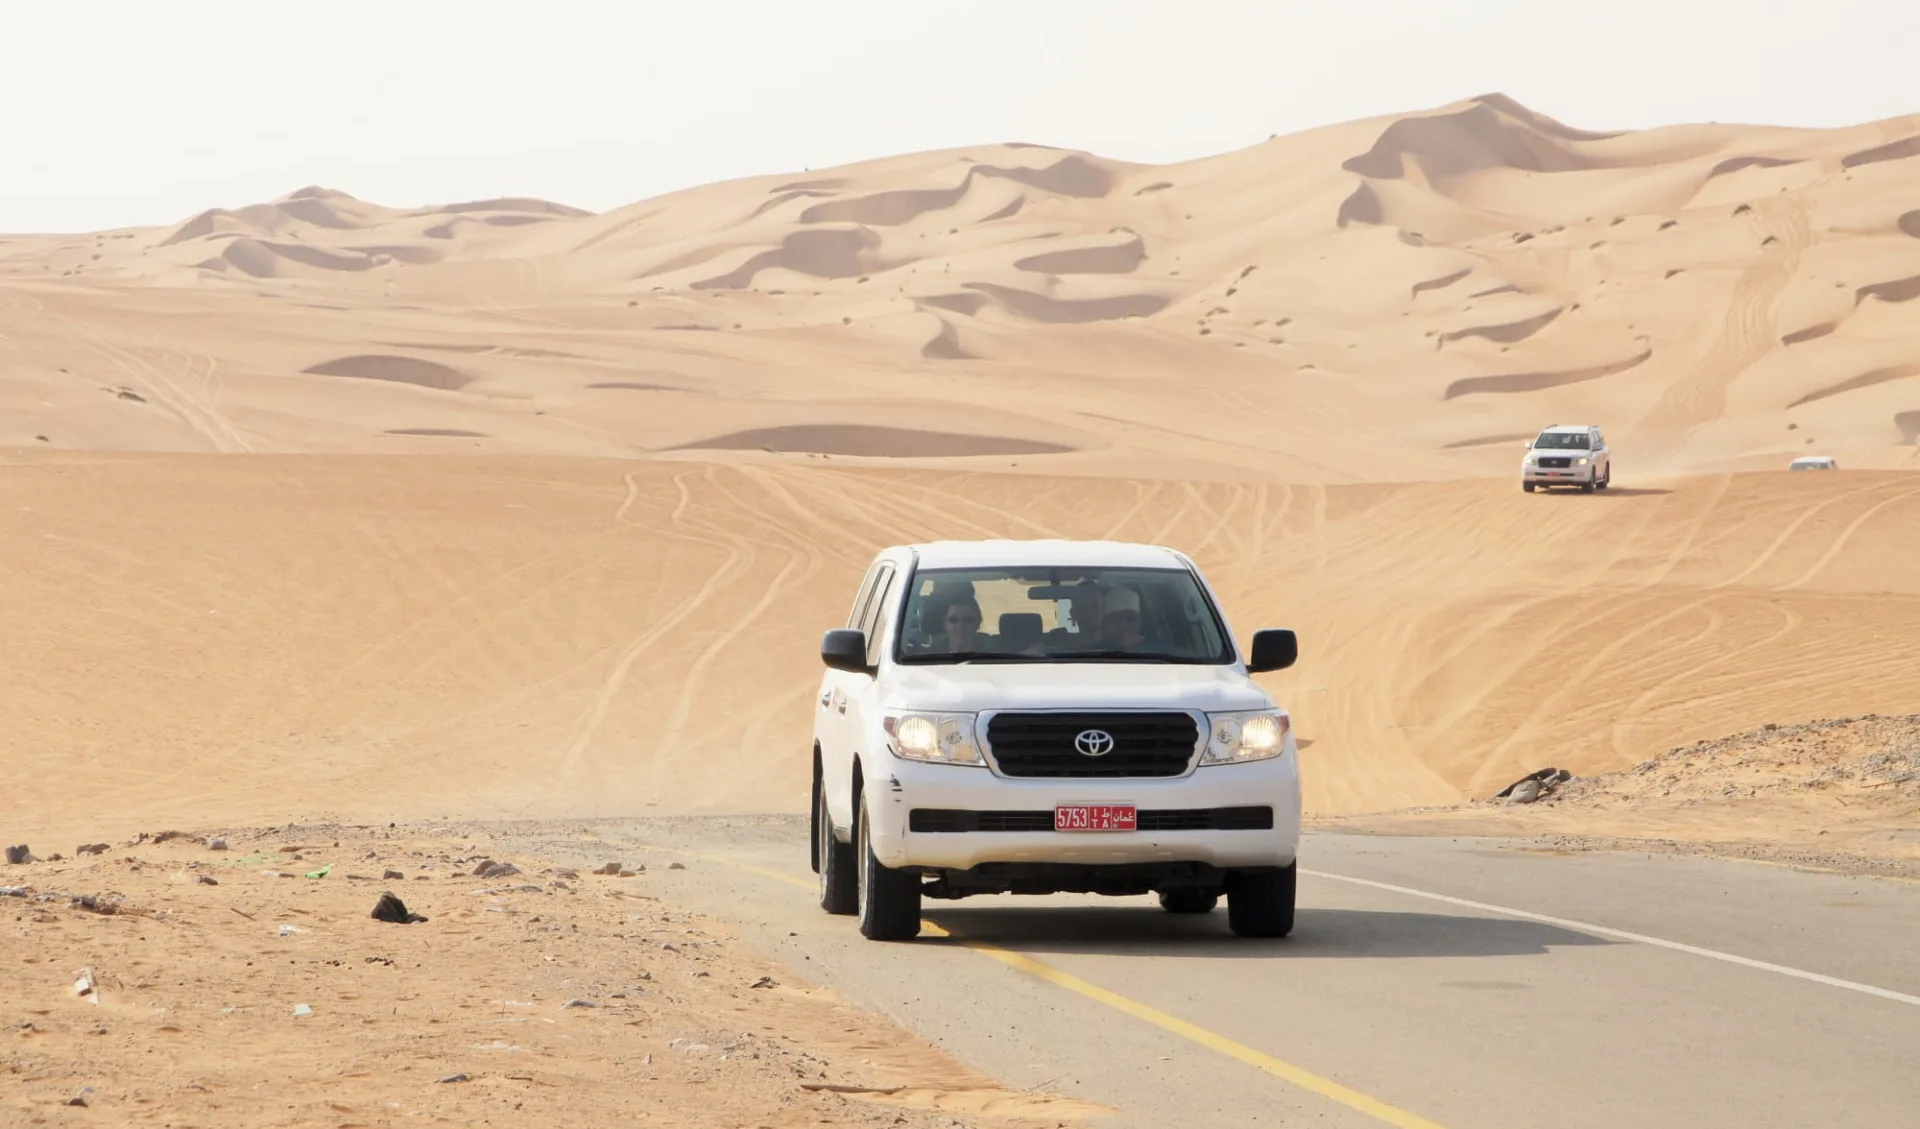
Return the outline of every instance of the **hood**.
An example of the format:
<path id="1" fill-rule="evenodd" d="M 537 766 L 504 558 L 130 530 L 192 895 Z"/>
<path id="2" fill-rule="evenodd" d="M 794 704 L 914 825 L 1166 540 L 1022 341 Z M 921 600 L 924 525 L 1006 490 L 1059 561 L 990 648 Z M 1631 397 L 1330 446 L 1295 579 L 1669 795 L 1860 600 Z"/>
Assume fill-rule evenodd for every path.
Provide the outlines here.
<path id="1" fill-rule="evenodd" d="M 1232 667 L 1149 663 L 1102 662 L 1098 663 L 987 663 L 893 667 L 881 696 L 890 707 L 930 710 L 977 711 L 1017 708 L 1085 709 L 1134 708 L 1196 709 L 1206 711 L 1273 709 L 1273 699 L 1247 676 Z"/>

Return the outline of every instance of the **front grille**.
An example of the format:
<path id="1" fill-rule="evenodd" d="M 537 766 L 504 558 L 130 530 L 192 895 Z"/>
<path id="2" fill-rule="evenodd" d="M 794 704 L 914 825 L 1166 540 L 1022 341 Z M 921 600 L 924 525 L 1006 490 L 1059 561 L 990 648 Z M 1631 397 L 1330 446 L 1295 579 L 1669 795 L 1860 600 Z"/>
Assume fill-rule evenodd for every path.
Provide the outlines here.
<path id="1" fill-rule="evenodd" d="M 975 811 L 956 809 L 916 809 L 909 812 L 909 831 L 917 833 L 1019 832 L 1050 831 L 1054 829 L 1054 816 L 1051 810 L 1005 811 Z M 1223 808 L 1142 810 L 1137 812 L 1137 829 L 1146 832 L 1269 830 L 1273 828 L 1273 809 L 1267 805 Z"/>
<path id="2" fill-rule="evenodd" d="M 1135 777 L 1170 777 L 1185 774 L 1197 750 L 1200 732 L 1192 715 L 1179 712 L 1139 713 L 1008 713 L 992 716 L 986 734 L 992 756 L 1002 774 L 1011 777 L 1116 778 Z M 1076 737 L 1092 729 L 1112 737 L 1111 751 L 1099 756 L 1085 755 L 1076 748 Z"/>
<path id="3" fill-rule="evenodd" d="M 1571 457 L 1563 457 L 1543 456 L 1538 461 L 1538 465 L 1544 468 L 1552 468 L 1557 469 L 1568 468 L 1571 464 Z"/>

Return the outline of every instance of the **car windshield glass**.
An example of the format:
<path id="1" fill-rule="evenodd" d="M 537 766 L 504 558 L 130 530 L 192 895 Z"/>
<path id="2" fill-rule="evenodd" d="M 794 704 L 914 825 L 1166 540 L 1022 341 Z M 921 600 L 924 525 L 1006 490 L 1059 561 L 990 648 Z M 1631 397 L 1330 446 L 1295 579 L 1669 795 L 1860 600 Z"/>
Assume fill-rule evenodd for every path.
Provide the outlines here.
<path id="1" fill-rule="evenodd" d="M 1535 449 L 1576 449 L 1583 450 L 1589 447 L 1588 437 L 1586 433 L 1543 432 L 1534 442 Z"/>
<path id="2" fill-rule="evenodd" d="M 995 567 L 968 569 L 922 569 L 916 572 L 903 610 L 895 659 L 903 663 L 1014 662 L 1169 662 L 1219 664 L 1235 661 L 1219 616 L 1193 575 L 1184 569 L 1082 567 Z"/>

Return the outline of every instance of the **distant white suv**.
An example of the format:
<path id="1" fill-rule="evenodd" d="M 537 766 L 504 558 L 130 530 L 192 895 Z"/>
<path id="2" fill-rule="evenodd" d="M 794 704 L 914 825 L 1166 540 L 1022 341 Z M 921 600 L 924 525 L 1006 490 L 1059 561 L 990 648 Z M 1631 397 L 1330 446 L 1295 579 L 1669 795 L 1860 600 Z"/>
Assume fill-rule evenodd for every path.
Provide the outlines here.
<path id="1" fill-rule="evenodd" d="M 1208 584 L 1188 556 L 1167 547 L 1110 542 L 978 541 L 895 546 L 875 556 L 843 626 L 824 634 L 813 744 L 812 861 L 825 911 L 859 916 L 859 929 L 870 940 L 899 940 L 919 934 L 922 898 L 1072 892 L 1131 897 L 1153 892 L 1170 913 L 1208 913 L 1225 894 L 1229 927 L 1242 936 L 1283 937 L 1293 927 L 1302 794 L 1291 718 L 1248 675 L 1292 666 L 1298 643 L 1292 630 L 1258 630 L 1243 659 Z"/>
<path id="2" fill-rule="evenodd" d="M 1600 427 L 1586 425 L 1555 425 L 1545 429 L 1527 443 L 1529 452 L 1522 464 L 1522 486 L 1527 493 L 1546 486 L 1577 486 L 1584 492 L 1608 488 L 1611 476 L 1611 454 Z"/>

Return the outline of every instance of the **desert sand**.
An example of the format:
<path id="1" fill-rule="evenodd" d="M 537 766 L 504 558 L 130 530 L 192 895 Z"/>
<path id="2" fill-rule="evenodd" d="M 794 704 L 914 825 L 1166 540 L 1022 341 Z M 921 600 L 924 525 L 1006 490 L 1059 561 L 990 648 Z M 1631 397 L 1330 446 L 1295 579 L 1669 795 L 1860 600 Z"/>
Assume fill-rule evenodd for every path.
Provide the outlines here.
<path id="1" fill-rule="evenodd" d="M 879 545 L 936 537 L 1115 537 L 1178 545 L 1207 569 L 1238 632 L 1289 625 L 1303 638 L 1300 666 L 1262 679 L 1297 716 L 1310 814 L 1327 825 L 1395 812 L 1442 831 L 1472 826 L 1720 843 L 1814 841 L 1832 822 L 1861 856 L 1913 858 L 1920 800 L 1910 779 L 1841 814 L 1847 789 L 1795 792 L 1790 811 L 1739 789 L 1793 774 L 1784 762 L 1706 765 L 1678 799 L 1608 785 L 1522 813 L 1484 801 L 1518 776 L 1550 764 L 1590 778 L 1763 726 L 1914 712 L 1920 678 L 1920 116 L 1823 131 L 1715 124 L 1596 135 L 1490 95 L 1419 113 L 1336 125 L 1179 166 L 1140 166 L 1038 145 L 986 145 L 697 187 L 602 214 L 524 198 L 393 208 L 313 186 L 265 203 L 213 208 L 166 228 L 0 238 L 0 836 L 45 854 L 169 827 L 237 835 L 270 825 L 804 810 L 819 631 L 839 623 L 866 561 Z M 1523 496 L 1515 479 L 1524 439 L 1556 421 L 1601 424 L 1615 447 L 1615 488 L 1595 495 Z M 133 894 L 188 914 L 193 890 L 148 882 Z M 323 911 L 355 922 L 369 896 L 356 886 Z M 1837 473 L 1785 473 L 1800 454 L 1837 456 Z"/>

